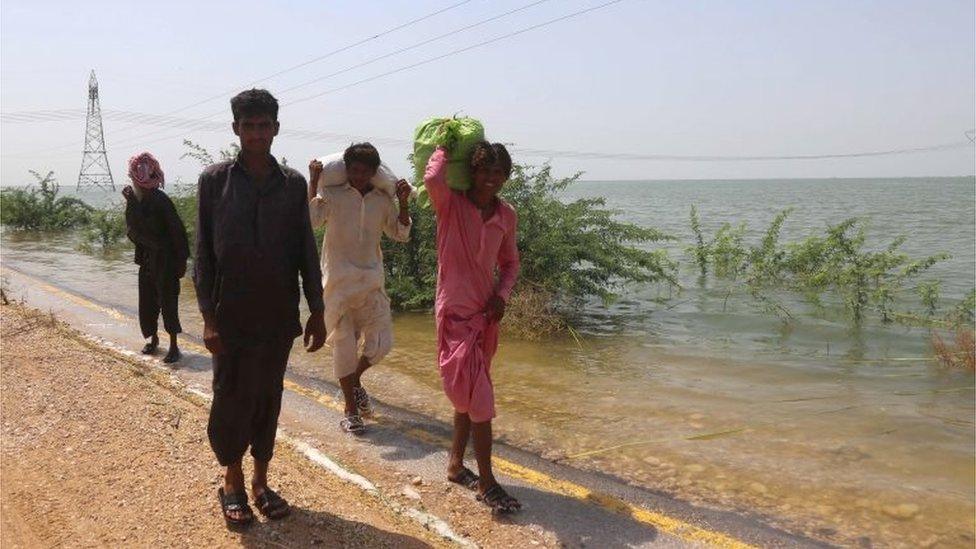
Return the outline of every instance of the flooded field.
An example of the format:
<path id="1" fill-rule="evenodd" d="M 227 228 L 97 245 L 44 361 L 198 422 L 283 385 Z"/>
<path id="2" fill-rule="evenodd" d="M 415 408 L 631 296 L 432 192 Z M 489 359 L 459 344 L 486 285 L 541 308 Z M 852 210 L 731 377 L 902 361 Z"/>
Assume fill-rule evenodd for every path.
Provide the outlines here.
<path id="1" fill-rule="evenodd" d="M 928 330 L 869 322 L 855 330 L 837 304 L 813 312 L 794 297 L 782 296 L 798 316 L 789 326 L 761 311 L 745 296 L 696 285 L 685 251 L 676 244 L 670 252 L 683 263 L 683 292 L 662 303 L 661 288 L 630 287 L 612 307 L 591 306 L 579 339 L 567 336 L 539 342 L 504 337 L 493 370 L 499 402 L 496 435 L 550 459 L 612 474 L 635 484 L 706 504 L 765 516 L 772 523 L 840 544 L 971 547 L 974 542 L 974 378 L 971 372 L 946 370 L 931 358 Z M 784 230 L 784 240 L 805 236 L 850 216 L 869 219 L 869 237 L 885 244 L 900 233 L 909 237 L 903 249 L 914 257 L 945 251 L 953 256 L 926 275 L 940 280 L 947 305 L 974 287 L 976 185 L 971 177 L 950 179 L 642 182 L 583 182 L 571 189 L 571 197 L 603 196 L 629 221 L 662 229 L 688 242 L 688 208 L 697 203 L 706 230 L 713 232 L 722 222 L 747 222 L 753 239 L 781 208 L 796 208 Z M 2 264 L 126 310 L 136 309 L 136 268 L 127 249 L 104 257 L 81 254 L 75 236 L 3 232 Z M 441 392 L 435 362 L 434 326 L 430 314 L 397 314 L 394 353 L 363 380 L 379 399 L 447 420 L 451 409 Z M 292 371 L 332 381 L 329 353 L 295 353 Z M 181 307 L 184 330 L 202 332 L 191 285 L 184 279 Z"/>

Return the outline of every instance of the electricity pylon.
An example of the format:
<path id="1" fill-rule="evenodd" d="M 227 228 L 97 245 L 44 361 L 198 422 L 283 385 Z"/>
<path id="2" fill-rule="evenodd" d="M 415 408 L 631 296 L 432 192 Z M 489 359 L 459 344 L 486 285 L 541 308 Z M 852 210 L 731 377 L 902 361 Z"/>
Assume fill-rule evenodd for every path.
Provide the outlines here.
<path id="1" fill-rule="evenodd" d="M 93 70 L 89 82 L 89 87 L 85 141 L 80 172 L 77 187 L 81 188 L 94 186 L 107 190 L 115 190 L 114 184 L 105 148 L 97 81 Z"/>

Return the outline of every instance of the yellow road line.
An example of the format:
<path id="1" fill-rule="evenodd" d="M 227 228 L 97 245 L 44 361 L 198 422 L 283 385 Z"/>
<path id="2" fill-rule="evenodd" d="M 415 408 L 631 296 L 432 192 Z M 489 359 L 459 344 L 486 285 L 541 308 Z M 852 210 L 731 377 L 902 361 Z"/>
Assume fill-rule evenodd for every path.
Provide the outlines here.
<path id="1" fill-rule="evenodd" d="M 88 300 L 80 296 L 67 292 L 33 277 L 18 272 L 18 275 L 28 279 L 34 284 L 40 287 L 47 292 L 54 293 L 73 303 L 108 315 L 114 319 L 119 320 L 130 320 L 132 319 L 116 309 L 103 306 Z"/>
<path id="2" fill-rule="evenodd" d="M 732 549 L 746 549 L 752 546 L 725 534 L 705 529 L 675 518 L 632 504 L 612 495 L 597 492 L 573 482 L 557 478 L 494 455 L 493 463 L 499 472 L 541 489 L 595 505 L 608 511 L 631 518 L 635 521 L 690 542 L 704 543 L 711 546 Z M 59 295 L 71 302 L 108 315 L 117 320 L 133 320 L 116 309 L 103 306 L 29 276 L 18 272 L 19 276 L 26 278 L 46 291 Z M 450 447 L 451 440 L 417 428 L 407 428 L 400 422 L 390 417 L 376 417 L 378 422 L 395 428 L 402 433 L 420 441 L 443 447 Z M 332 397 L 314 389 L 303 386 L 286 379 L 284 383 L 285 389 L 299 395 L 307 397 L 328 408 L 340 412 L 344 410 L 344 405 Z M 188 341 L 182 344 L 187 349 L 206 355 L 210 352 L 203 346 Z"/>
<path id="3" fill-rule="evenodd" d="M 494 455 L 491 462 L 500 473 L 520 480 L 543 490 L 559 494 L 596 505 L 606 510 L 629 517 L 638 522 L 655 528 L 686 540 L 729 549 L 743 549 L 751 546 L 724 534 L 698 527 L 677 519 L 629 503 L 615 496 L 593 491 L 576 483 L 556 478 L 544 473 L 518 464 Z M 450 448 L 451 440 L 420 429 L 412 428 L 399 430 L 410 437 L 446 448 Z"/>
<path id="4" fill-rule="evenodd" d="M 315 390 L 298 384 L 285 378 L 284 383 L 285 389 L 297 394 L 307 397 L 328 408 L 340 412 L 344 412 L 344 405 L 333 398 L 325 394 Z"/>

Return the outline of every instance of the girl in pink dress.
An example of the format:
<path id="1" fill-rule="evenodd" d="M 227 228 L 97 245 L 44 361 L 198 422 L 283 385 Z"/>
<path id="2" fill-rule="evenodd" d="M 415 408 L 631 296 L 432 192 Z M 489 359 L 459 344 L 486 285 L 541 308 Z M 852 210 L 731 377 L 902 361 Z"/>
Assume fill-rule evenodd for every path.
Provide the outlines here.
<path id="1" fill-rule="evenodd" d="M 445 392 L 455 408 L 453 442 L 448 465 L 448 480 L 478 491 L 478 499 L 498 513 L 511 513 L 521 508 L 521 504 L 501 487 L 494 478 L 491 465 L 492 420 L 495 416 L 494 394 L 490 373 L 491 361 L 497 347 L 499 324 L 519 273 L 519 257 L 516 241 L 517 216 L 512 206 L 496 196 L 511 173 L 512 161 L 503 144 L 482 142 L 475 146 L 470 161 L 473 184 L 467 191 L 452 190 L 447 183 L 448 150 L 439 147 L 428 160 L 424 183 L 433 205 L 437 221 L 438 276 L 435 309 L 437 328 L 439 369 Z M 472 439 L 479 472 L 478 476 L 464 466 L 463 460 L 469 435 Z"/>

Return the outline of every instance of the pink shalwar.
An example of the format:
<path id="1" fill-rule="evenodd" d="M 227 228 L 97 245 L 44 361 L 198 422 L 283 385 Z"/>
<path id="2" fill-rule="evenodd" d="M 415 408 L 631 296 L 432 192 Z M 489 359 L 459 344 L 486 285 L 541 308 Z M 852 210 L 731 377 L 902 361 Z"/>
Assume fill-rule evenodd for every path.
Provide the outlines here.
<path id="1" fill-rule="evenodd" d="M 488 300 L 496 294 L 507 302 L 517 279 L 520 264 L 516 240 L 517 216 L 512 206 L 500 199 L 495 212 L 487 221 L 483 220 L 481 212 L 461 191 L 452 191 L 447 184 L 447 155 L 443 149 L 438 149 L 431 156 L 426 168 L 424 183 L 433 205 L 437 221 L 438 276 L 435 308 L 438 342 L 438 362 L 444 390 L 457 412 L 468 414 L 472 422 L 485 422 L 495 417 L 494 395 L 490 372 L 491 361 L 498 344 L 498 323 L 487 320 L 486 309 Z"/>

